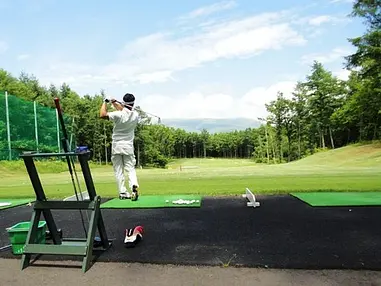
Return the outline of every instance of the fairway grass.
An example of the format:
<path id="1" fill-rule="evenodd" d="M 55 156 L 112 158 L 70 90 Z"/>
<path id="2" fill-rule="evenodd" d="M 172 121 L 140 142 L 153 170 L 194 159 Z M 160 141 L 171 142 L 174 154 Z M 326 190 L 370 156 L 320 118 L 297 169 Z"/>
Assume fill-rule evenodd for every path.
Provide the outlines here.
<path id="1" fill-rule="evenodd" d="M 213 196 L 218 195 L 239 195 L 244 193 L 246 187 L 250 188 L 256 194 L 282 194 L 294 192 L 327 191 L 381 191 L 381 185 L 380 166 L 340 166 L 293 164 L 269 165 L 254 164 L 251 160 L 226 159 L 189 159 L 175 161 L 170 164 L 168 169 L 138 169 L 137 173 L 140 185 L 140 191 L 142 195 L 157 195 L 192 194 Z M 1 180 L 0 193 L 0 198 L 20 198 L 34 196 L 34 192 L 27 173 L 23 171 L 3 176 Z M 74 191 L 69 172 L 47 173 L 40 174 L 41 181 L 48 198 L 58 199 L 73 195 Z M 100 166 L 91 170 L 97 193 L 103 197 L 117 197 L 116 185 L 111 165 L 106 166 Z M 85 188 L 82 173 L 77 171 L 81 184 L 82 192 Z"/>
<path id="2" fill-rule="evenodd" d="M 210 196 L 225 195 L 240 195 L 245 192 L 245 188 L 249 188 L 256 194 L 286 194 L 294 192 L 339 191 L 381 191 L 381 142 L 370 144 L 356 144 L 333 150 L 321 152 L 292 163 L 275 165 L 257 164 L 248 159 L 230 159 L 214 158 L 202 159 L 198 158 L 190 159 L 180 159 L 170 162 L 167 169 L 137 169 L 141 195 L 167 195 L 190 194 Z M 48 198 L 59 199 L 74 195 L 74 189 L 65 162 L 38 162 L 37 167 L 43 187 Z M 0 198 L 17 198 L 34 197 L 34 192 L 23 162 L 1 162 L 0 167 L 1 184 L 0 189 Z M 92 174 L 97 193 L 103 197 L 117 197 L 117 189 L 111 165 L 104 166 L 90 163 Z M 86 190 L 79 165 L 77 171 L 81 184 L 82 191 Z"/>

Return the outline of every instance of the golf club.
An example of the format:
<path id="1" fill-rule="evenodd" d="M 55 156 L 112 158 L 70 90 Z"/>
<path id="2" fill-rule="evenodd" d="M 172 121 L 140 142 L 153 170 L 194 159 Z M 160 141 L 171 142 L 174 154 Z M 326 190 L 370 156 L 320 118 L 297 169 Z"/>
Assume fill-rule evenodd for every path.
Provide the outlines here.
<path id="1" fill-rule="evenodd" d="M 160 125 L 161 121 L 161 118 L 158 116 L 147 112 L 138 107 L 134 107 L 130 105 L 126 104 L 123 103 L 117 100 L 114 100 L 114 102 L 116 102 L 121 105 L 125 106 L 129 106 L 129 107 L 133 108 L 138 111 L 143 112 L 154 117 L 158 118 L 158 122 Z M 111 102 L 111 99 L 107 98 L 104 100 L 108 103 Z"/>

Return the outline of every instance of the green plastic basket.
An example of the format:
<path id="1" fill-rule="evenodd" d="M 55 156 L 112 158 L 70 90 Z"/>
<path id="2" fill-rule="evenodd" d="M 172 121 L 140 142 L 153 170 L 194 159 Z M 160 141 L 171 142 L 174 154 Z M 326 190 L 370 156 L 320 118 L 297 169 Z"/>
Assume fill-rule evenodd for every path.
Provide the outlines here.
<path id="1" fill-rule="evenodd" d="M 30 227 L 31 223 L 29 222 L 20 222 L 15 225 L 11 227 L 7 228 L 7 230 L 9 237 L 10 242 L 12 246 L 12 250 L 13 254 L 17 255 L 21 255 L 23 252 L 27 237 Z M 45 244 L 46 240 L 45 236 L 46 234 L 46 222 L 44 221 L 39 221 L 36 238 L 34 242 L 32 243 L 41 244 Z"/>

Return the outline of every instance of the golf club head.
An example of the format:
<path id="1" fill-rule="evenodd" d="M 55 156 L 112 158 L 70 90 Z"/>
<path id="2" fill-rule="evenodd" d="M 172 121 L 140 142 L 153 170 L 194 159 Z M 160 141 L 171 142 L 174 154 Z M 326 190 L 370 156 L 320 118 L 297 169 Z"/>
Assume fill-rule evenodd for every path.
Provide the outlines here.
<path id="1" fill-rule="evenodd" d="M 125 231 L 124 246 L 127 248 L 132 248 L 136 246 L 143 238 L 143 227 L 141 226 L 137 226 L 134 228 L 126 229 Z"/>

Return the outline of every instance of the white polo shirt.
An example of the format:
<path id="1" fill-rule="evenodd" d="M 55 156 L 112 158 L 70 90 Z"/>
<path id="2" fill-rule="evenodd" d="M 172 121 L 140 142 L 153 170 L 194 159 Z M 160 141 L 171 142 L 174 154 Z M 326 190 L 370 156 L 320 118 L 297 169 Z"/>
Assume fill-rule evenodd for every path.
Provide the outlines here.
<path id="1" fill-rule="evenodd" d="M 139 121 L 139 116 L 136 111 L 132 111 L 124 107 L 123 110 L 119 111 L 108 112 L 108 116 L 110 120 L 114 122 L 114 125 L 112 137 L 112 154 L 120 154 L 129 155 L 134 154 L 134 143 L 133 145 L 134 137 L 134 132 L 137 125 Z"/>

